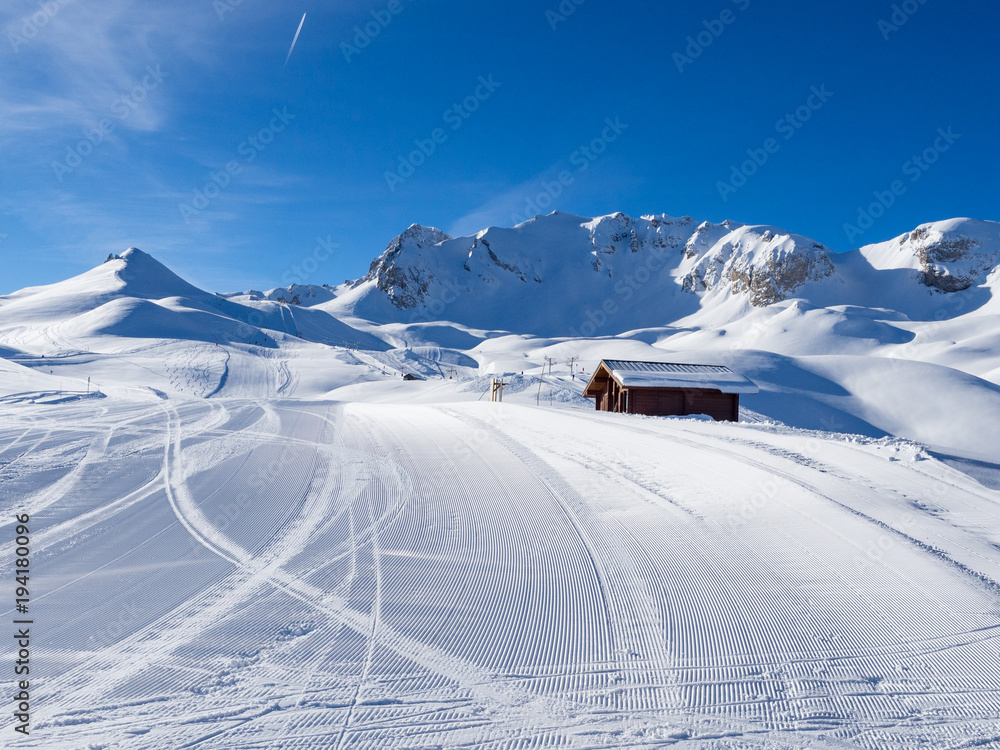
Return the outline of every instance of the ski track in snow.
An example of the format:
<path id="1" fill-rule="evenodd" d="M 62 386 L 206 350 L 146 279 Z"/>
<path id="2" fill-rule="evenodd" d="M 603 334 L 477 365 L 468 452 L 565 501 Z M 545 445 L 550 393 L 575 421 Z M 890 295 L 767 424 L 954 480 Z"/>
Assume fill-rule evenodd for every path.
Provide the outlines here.
<path id="1" fill-rule="evenodd" d="M 18 746 L 61 748 L 634 747 L 955 747 L 1000 744 L 1000 566 L 997 555 L 1000 496 L 935 460 L 891 461 L 864 445 L 763 429 L 489 404 L 435 406 L 293 401 L 298 377 L 279 356 L 260 352 L 258 367 L 231 371 L 222 346 L 196 362 L 177 355 L 167 365 L 178 387 L 213 398 L 71 403 L 41 410 L 5 406 L 0 429 L 0 479 L 4 506 L 32 513 L 34 615 L 33 694 L 39 696 L 32 736 Z"/>

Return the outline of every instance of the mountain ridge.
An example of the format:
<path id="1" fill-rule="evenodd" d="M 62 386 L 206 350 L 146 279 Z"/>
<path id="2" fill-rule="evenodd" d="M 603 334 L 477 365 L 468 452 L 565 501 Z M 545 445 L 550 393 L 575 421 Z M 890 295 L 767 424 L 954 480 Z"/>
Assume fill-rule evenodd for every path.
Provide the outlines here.
<path id="1" fill-rule="evenodd" d="M 811 238 L 768 225 L 747 225 L 729 221 L 695 223 L 691 217 L 645 216 L 638 219 L 619 213 L 590 218 L 555 212 L 506 228 L 491 227 L 465 237 L 452 238 L 437 228 L 414 224 L 391 241 L 384 252 L 373 260 L 369 272 L 324 307 L 332 312 L 385 322 L 426 322 L 443 319 L 483 329 L 501 329 L 541 335 L 567 335 L 582 328 L 557 322 L 559 312 L 546 303 L 556 281 L 563 308 L 576 309 L 579 317 L 607 305 L 619 308 L 616 323 L 600 332 L 610 333 L 670 323 L 707 307 L 729 304 L 735 297 L 739 315 L 798 297 L 824 305 L 847 304 L 855 297 L 848 286 L 885 287 L 890 280 L 896 291 L 912 296 L 924 291 L 946 294 L 962 292 L 984 283 L 1000 262 L 1000 223 L 973 219 L 953 219 L 927 223 L 888 241 L 837 254 Z M 627 305 L 631 311 L 618 314 Z"/>
<path id="2" fill-rule="evenodd" d="M 553 211 L 510 228 L 491 227 L 465 237 L 451 237 L 440 229 L 413 224 L 393 239 L 371 263 L 368 273 L 337 288 L 302 284 L 266 291 L 211 295 L 181 278 L 146 252 L 133 247 L 81 275 L 53 285 L 25 289 L 0 297 L 0 333 L 6 319 L 28 317 L 39 326 L 74 320 L 93 332 L 136 332 L 130 318 L 180 312 L 204 315 L 201 334 L 215 340 L 270 340 L 269 330 L 314 340 L 359 340 L 358 330 L 345 330 L 341 321 L 353 319 L 375 326 L 449 322 L 477 330 L 546 336 L 592 336 L 663 327 L 716 328 L 766 312 L 772 317 L 798 299 L 800 310 L 849 308 L 854 319 L 886 319 L 916 320 L 953 318 L 992 304 L 1000 254 L 1000 222 L 960 218 L 927 223 L 890 240 L 839 254 L 810 238 L 772 226 L 709 222 L 661 214 L 634 218 L 620 212 L 591 218 Z M 870 324 L 856 321 L 840 327 L 862 331 Z"/>

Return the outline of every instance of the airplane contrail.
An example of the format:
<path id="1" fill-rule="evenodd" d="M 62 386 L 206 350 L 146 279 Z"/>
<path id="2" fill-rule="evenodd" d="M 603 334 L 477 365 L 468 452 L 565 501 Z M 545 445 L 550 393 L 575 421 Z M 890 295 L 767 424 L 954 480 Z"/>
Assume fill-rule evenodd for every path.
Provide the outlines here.
<path id="1" fill-rule="evenodd" d="M 300 33 L 306 17 L 306 13 L 304 13 L 294 37 L 285 62 L 283 69 L 284 70 L 287 65 Z"/>

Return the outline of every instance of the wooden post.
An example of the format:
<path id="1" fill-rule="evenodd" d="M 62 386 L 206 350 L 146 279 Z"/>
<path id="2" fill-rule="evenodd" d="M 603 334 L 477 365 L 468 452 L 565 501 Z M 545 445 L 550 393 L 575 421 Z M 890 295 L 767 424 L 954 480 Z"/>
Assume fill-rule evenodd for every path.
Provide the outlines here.
<path id="1" fill-rule="evenodd" d="M 498 403 L 502 402 L 503 396 L 503 387 L 507 384 L 501 379 L 491 378 L 490 385 L 490 401 Z"/>

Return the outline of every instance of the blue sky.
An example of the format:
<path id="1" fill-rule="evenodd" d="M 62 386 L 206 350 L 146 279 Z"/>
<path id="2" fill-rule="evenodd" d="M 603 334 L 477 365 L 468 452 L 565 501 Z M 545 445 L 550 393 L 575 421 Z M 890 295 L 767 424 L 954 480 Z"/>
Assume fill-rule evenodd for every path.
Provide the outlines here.
<path id="1" fill-rule="evenodd" d="M 620 211 L 779 225 L 840 250 L 890 238 L 923 222 L 959 216 L 999 220 L 996 33 L 1000 12 L 993 4 L 942 0 L 816 4 L 779 0 L 721 0 L 681 3 L 593 0 L 486 3 L 425 0 L 265 3 L 260 0 L 182 0 L 166 5 L 114 0 L 8 0 L 0 13 L 0 292 L 55 281 L 83 271 L 133 244 L 151 253 L 193 282 L 214 291 L 268 288 L 292 281 L 334 284 L 360 276 L 392 237 L 414 221 L 462 234 L 556 209 L 588 216 Z M 303 13 L 307 16 L 287 66 L 284 62 Z"/>

